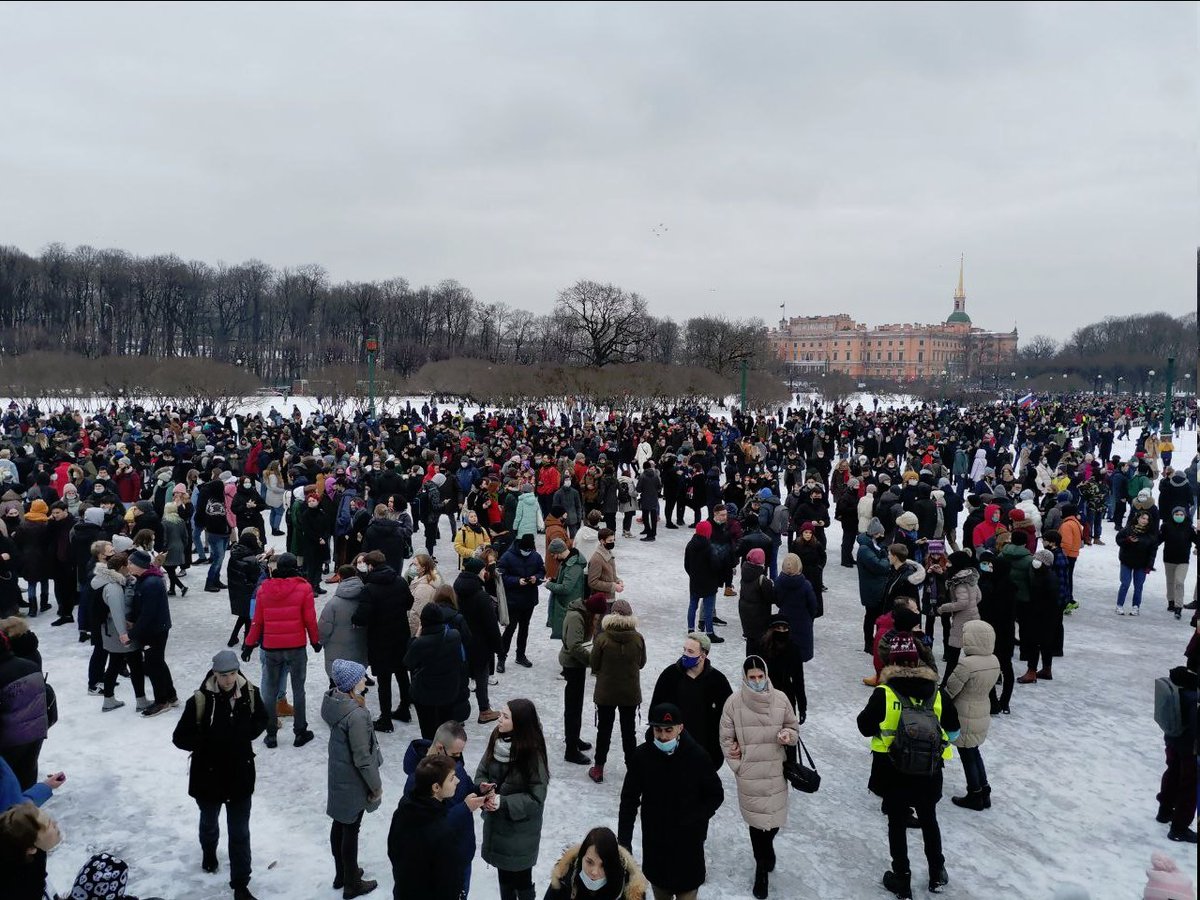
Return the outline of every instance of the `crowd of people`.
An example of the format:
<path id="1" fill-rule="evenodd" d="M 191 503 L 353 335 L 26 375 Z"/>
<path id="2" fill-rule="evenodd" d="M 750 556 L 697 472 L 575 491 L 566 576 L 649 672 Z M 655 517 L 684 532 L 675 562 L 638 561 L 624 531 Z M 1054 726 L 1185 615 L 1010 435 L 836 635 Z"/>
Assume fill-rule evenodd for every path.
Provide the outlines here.
<path id="1" fill-rule="evenodd" d="M 429 404 L 380 417 L 282 413 L 221 418 L 204 409 L 114 407 L 92 414 L 10 406 L 0 422 L 0 837 L 7 897 L 50 898 L 45 861 L 60 835 L 46 804 L 66 776 L 38 777 L 38 756 L 58 716 L 55 694 L 46 681 L 35 628 L 42 613 L 91 648 L 86 683 L 56 688 L 94 695 L 103 714 L 127 707 L 116 688 L 126 678 L 136 716 L 178 715 L 172 742 L 190 755 L 189 791 L 199 810 L 200 868 L 219 872 L 220 814 L 224 806 L 230 886 L 236 900 L 251 900 L 251 815 L 257 744 L 274 751 L 289 718 L 294 748 L 315 741 L 306 682 L 310 652 L 324 655 L 320 711 L 327 756 L 332 884 L 346 899 L 372 893 L 380 883 L 359 860 L 360 826 L 383 803 L 381 736 L 416 720 L 387 842 L 395 898 L 465 898 L 477 855 L 496 871 L 502 900 L 533 900 L 548 786 L 559 758 L 603 785 L 617 727 L 622 758 L 619 821 L 591 829 L 553 865 L 546 898 L 695 898 L 705 882 L 708 824 L 726 802 L 719 770 L 729 768 L 749 840 L 752 896 L 768 897 L 778 831 L 787 824 L 790 788 L 815 789 L 802 738 L 809 708 L 804 668 L 814 662 L 830 564 L 856 570 L 870 692 L 855 724 L 873 753 L 866 787 L 880 799 L 891 860 L 881 884 L 896 897 L 913 896 L 907 831 L 920 830 L 931 892 L 950 882 L 937 814 L 946 763 L 959 757 L 967 790 L 953 804 L 980 813 L 993 805 L 982 749 L 993 721 L 1054 672 L 1071 614 L 1102 602 L 1075 592 L 1077 562 L 1107 542 L 1116 542 L 1121 571 L 1108 612 L 1139 616 L 1148 574 L 1164 566 L 1168 616 L 1190 622 L 1178 642 L 1187 659 L 1166 677 L 1165 760 L 1158 815 L 1172 841 L 1196 843 L 1196 702 L 1200 663 L 1196 600 L 1186 590 L 1190 560 L 1199 548 L 1197 455 L 1178 467 L 1168 429 L 1196 428 L 1195 405 L 1181 404 L 1167 423 L 1110 400 L 1081 396 L 1039 406 L 819 406 L 714 417 L 698 407 L 624 414 L 584 408 L 465 412 Z M 636 613 L 650 594 L 625 590 L 617 540 L 658 541 L 661 529 L 691 532 L 674 570 L 689 599 L 679 605 L 680 656 L 642 692 L 648 647 Z M 204 591 L 227 595 L 233 630 L 206 670 L 181 676 L 197 689 L 179 694 L 170 661 L 171 598 L 187 595 L 184 575 L 205 566 Z M 562 709 L 492 695 L 511 664 L 528 669 L 535 611 L 542 601 L 562 683 Z M 85 863 L 70 897 L 126 896 L 127 864 L 102 852 Z M 712 657 L 726 624 L 742 633 L 743 661 L 722 671 Z M 463 761 L 470 718 L 493 729 L 473 771 Z M 547 747 L 543 716 L 562 720 L 561 758 Z M 596 729 L 589 743 L 582 727 L 590 672 Z M 736 597 L 737 625 L 717 616 L 717 596 Z M 1121 431 L 1135 440 L 1126 458 L 1111 452 Z M 258 683 L 243 668 L 258 654 Z"/>

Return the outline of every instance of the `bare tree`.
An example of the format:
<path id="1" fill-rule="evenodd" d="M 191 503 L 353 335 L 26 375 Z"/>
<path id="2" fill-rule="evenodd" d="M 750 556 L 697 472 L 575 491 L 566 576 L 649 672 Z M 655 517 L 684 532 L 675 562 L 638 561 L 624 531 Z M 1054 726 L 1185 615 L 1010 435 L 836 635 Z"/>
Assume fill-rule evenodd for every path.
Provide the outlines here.
<path id="1" fill-rule="evenodd" d="M 559 293 L 555 310 L 555 318 L 566 333 L 570 335 L 573 354 L 582 365 L 601 366 L 617 362 L 633 361 L 645 338 L 647 323 L 647 309 L 645 300 L 635 293 L 628 293 L 616 285 L 581 281 Z"/>

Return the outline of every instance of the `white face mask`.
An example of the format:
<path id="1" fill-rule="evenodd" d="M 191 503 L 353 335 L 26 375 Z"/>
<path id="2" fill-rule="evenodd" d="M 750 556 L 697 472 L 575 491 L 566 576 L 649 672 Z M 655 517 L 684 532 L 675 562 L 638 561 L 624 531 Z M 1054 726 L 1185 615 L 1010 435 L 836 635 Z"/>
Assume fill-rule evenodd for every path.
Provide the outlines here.
<path id="1" fill-rule="evenodd" d="M 366 573 L 368 570 L 368 565 L 363 561 L 359 561 L 355 566 L 356 570 L 361 573 Z"/>

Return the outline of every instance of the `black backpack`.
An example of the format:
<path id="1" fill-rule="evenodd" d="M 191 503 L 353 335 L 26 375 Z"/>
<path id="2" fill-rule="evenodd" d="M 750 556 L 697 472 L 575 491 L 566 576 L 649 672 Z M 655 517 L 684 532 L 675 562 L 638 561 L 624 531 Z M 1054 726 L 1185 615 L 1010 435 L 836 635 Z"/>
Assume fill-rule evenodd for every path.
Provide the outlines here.
<path id="1" fill-rule="evenodd" d="M 948 745 L 932 703 L 927 706 L 914 704 L 911 699 L 901 694 L 893 692 L 901 706 L 900 716 L 893 740 L 888 750 L 889 759 L 901 774 L 917 776 L 930 776 L 937 773 L 942 765 L 942 753 Z"/>
<path id="2" fill-rule="evenodd" d="M 622 504 L 627 504 L 631 503 L 632 499 L 628 481 L 623 480 L 619 480 L 617 493 L 619 502 Z"/>

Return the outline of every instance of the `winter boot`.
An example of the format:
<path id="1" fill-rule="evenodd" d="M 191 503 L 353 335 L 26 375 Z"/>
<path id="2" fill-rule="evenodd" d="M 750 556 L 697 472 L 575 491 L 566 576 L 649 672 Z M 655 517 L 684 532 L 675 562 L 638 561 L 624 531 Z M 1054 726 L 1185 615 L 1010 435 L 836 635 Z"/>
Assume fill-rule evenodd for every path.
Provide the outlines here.
<path id="1" fill-rule="evenodd" d="M 933 893 L 939 893 L 941 888 L 945 886 L 950 882 L 944 864 L 935 871 L 931 870 L 929 880 L 929 891 Z"/>
<path id="2" fill-rule="evenodd" d="M 337 873 L 331 887 L 335 890 L 341 890 L 344 886 L 344 875 L 340 873 Z M 360 867 L 358 870 L 358 877 L 360 880 L 364 870 Z"/>
<path id="3" fill-rule="evenodd" d="M 1038 676 L 1035 668 L 1029 668 L 1026 673 L 1015 680 L 1019 684 L 1031 684 L 1036 683 Z"/>
<path id="4" fill-rule="evenodd" d="M 768 896 L 768 871 L 764 864 L 760 863 L 756 865 L 755 879 L 752 890 L 753 896 L 759 900 L 765 900 Z"/>
<path id="5" fill-rule="evenodd" d="M 393 711 L 391 715 L 392 719 L 406 723 L 411 722 L 411 713 L 409 705 L 406 704 L 402 704 Z"/>
<path id="6" fill-rule="evenodd" d="M 1166 824 L 1170 823 L 1173 817 L 1173 809 L 1166 806 L 1160 805 L 1156 817 L 1156 821 L 1162 824 Z"/>
<path id="7" fill-rule="evenodd" d="M 152 703 L 149 699 L 143 696 L 134 698 L 136 699 L 136 710 L 140 712 L 150 707 Z"/>
<path id="8" fill-rule="evenodd" d="M 294 715 L 294 708 L 285 698 L 277 701 L 276 706 L 276 713 L 277 717 L 290 717 Z"/>
<path id="9" fill-rule="evenodd" d="M 884 887 L 891 892 L 898 898 L 904 898 L 904 900 L 912 900 L 911 879 L 911 872 L 899 873 L 895 873 L 889 870 L 885 872 L 882 881 Z"/>
<path id="10" fill-rule="evenodd" d="M 1197 844 L 1197 833 L 1193 830 L 1185 826 L 1180 828 L 1172 827 L 1168 833 L 1168 837 L 1171 841 Z"/>
<path id="11" fill-rule="evenodd" d="M 389 716 L 382 716 L 373 722 L 373 727 L 376 732 L 387 733 L 394 733 L 394 726 Z"/>
<path id="12" fill-rule="evenodd" d="M 248 887 L 243 885 L 234 888 L 233 900 L 257 900 L 251 892 Z"/>
<path id="13" fill-rule="evenodd" d="M 952 803 L 959 807 L 972 810 L 981 811 L 985 808 L 984 803 L 984 793 L 982 789 L 968 791 L 967 795 L 960 797 L 952 797 Z"/>
<path id="14" fill-rule="evenodd" d="M 219 866 L 216 849 L 204 849 L 202 857 L 202 868 L 205 873 L 214 873 L 218 870 Z"/>
<path id="15" fill-rule="evenodd" d="M 591 759 L 579 750 L 574 748 L 567 751 L 564 757 L 565 761 L 571 763 L 581 765 L 590 765 Z"/>
<path id="16" fill-rule="evenodd" d="M 602 783 L 604 779 L 603 766 L 595 765 L 590 768 L 588 772 L 588 776 L 594 783 Z"/>
<path id="17" fill-rule="evenodd" d="M 315 736 L 312 731 L 307 729 L 296 734 L 294 738 L 294 747 L 301 747 L 313 740 Z"/>
<path id="18" fill-rule="evenodd" d="M 731 586 L 724 588 L 723 595 L 726 597 L 732 597 L 737 596 L 737 591 Z"/>
<path id="19" fill-rule="evenodd" d="M 360 870 L 360 877 L 354 885 L 348 884 L 343 888 L 343 895 L 344 900 L 348 900 L 369 894 L 377 888 L 378 884 L 376 880 L 362 880 Z"/>
<path id="20" fill-rule="evenodd" d="M 517 655 L 516 662 L 521 666 L 527 668 L 532 668 L 533 664 L 526 656 L 522 655 Z"/>
<path id="21" fill-rule="evenodd" d="M 1048 665 L 1036 673 L 1036 677 L 1040 680 L 1045 680 L 1049 681 L 1053 679 L 1052 669 L 1050 665 Z"/>
<path id="22" fill-rule="evenodd" d="M 263 743 L 267 748 L 274 749 L 277 747 L 277 739 L 276 732 L 270 731 L 265 735 Z"/>
<path id="23" fill-rule="evenodd" d="M 516 900 L 536 900 L 536 888 L 531 886 L 516 889 Z"/>
<path id="24" fill-rule="evenodd" d="M 506 669 L 505 664 L 505 657 L 500 657 L 497 661 L 495 671 L 501 674 L 505 673 Z"/>
<path id="25" fill-rule="evenodd" d="M 500 717 L 500 711 L 489 709 L 480 711 L 477 721 L 478 724 L 488 724 L 499 719 Z"/>
<path id="26" fill-rule="evenodd" d="M 875 687 L 879 685 L 878 676 L 872 676 L 870 677 L 863 677 L 862 682 L 865 686 Z"/>
<path id="27" fill-rule="evenodd" d="M 983 809 L 991 809 L 991 789 L 989 785 L 985 785 L 982 789 L 983 799 Z"/>
<path id="28" fill-rule="evenodd" d="M 123 702 L 118 700 L 114 697 L 105 697 L 101 710 L 105 712 L 121 708 L 125 705 Z"/>

